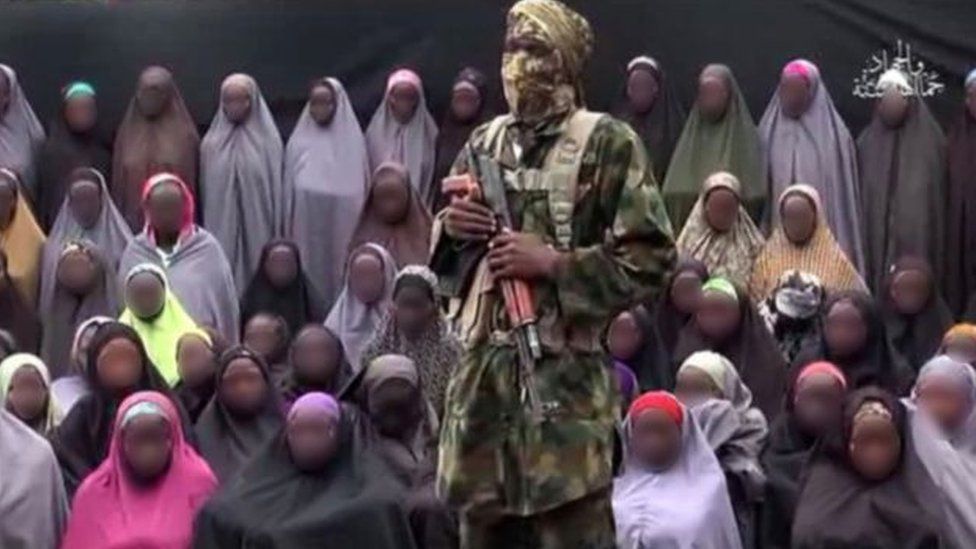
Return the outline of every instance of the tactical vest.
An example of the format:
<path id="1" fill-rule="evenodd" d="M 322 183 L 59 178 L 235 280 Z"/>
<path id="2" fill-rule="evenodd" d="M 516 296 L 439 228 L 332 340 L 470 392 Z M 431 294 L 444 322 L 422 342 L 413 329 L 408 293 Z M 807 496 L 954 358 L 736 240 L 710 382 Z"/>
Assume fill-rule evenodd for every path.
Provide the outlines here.
<path id="1" fill-rule="evenodd" d="M 541 190 L 547 192 L 550 212 L 555 231 L 555 247 L 561 251 L 568 251 L 572 243 L 572 218 L 577 197 L 578 178 L 585 149 L 593 130 L 604 114 L 578 109 L 562 123 L 560 136 L 545 158 L 541 168 L 521 168 L 503 171 L 506 184 L 516 191 L 528 191 Z M 485 136 L 485 149 L 493 152 L 493 158 L 500 158 L 505 141 L 504 134 L 512 119 L 511 114 L 495 118 L 488 126 Z"/>
<path id="2" fill-rule="evenodd" d="M 547 192 L 549 212 L 553 223 L 555 240 L 554 247 L 561 251 L 569 251 L 572 246 L 572 224 L 579 183 L 579 174 L 587 144 L 597 124 L 606 115 L 579 109 L 562 123 L 560 137 L 547 154 L 541 168 L 518 168 L 514 170 L 502 170 L 506 185 L 518 191 L 543 190 Z M 479 265 L 467 295 L 459 299 L 452 299 L 448 309 L 448 316 L 462 341 L 467 347 L 480 342 L 491 336 L 505 335 L 491 332 L 489 317 L 494 304 L 493 286 L 486 262 L 484 258 Z M 504 134 L 512 119 L 511 114 L 494 118 L 485 132 L 484 148 L 496 159 L 500 157 L 505 143 Z M 544 346 L 565 344 L 564 335 L 549 334 L 545 326 L 540 326 Z"/>

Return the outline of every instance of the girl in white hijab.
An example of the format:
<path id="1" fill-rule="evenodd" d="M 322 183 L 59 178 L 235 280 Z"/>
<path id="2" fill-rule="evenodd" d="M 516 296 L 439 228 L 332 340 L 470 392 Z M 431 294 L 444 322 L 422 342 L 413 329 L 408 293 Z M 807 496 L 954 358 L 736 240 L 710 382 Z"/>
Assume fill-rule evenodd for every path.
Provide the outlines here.
<path id="1" fill-rule="evenodd" d="M 365 140 L 345 89 L 336 78 L 324 78 L 312 84 L 308 101 L 288 142 L 285 152 L 284 182 L 287 196 L 286 232 L 299 247 L 302 262 L 310 282 L 322 300 L 317 306 L 324 311 L 332 305 L 342 288 L 343 269 L 350 242 L 364 204 L 370 181 L 370 172 Z"/>
<path id="2" fill-rule="evenodd" d="M 418 196 L 429 197 L 435 163 L 437 125 L 427 109 L 422 81 L 415 72 L 403 68 L 393 73 L 388 80 L 383 101 L 375 112 L 366 132 L 366 137 L 371 169 L 376 170 L 383 162 L 396 161 L 407 167 L 410 177 Z"/>
<path id="3" fill-rule="evenodd" d="M 284 192 L 282 182 L 283 144 L 271 113 L 255 80 L 246 74 L 234 74 L 225 78 L 220 91 L 220 106 L 201 144 L 201 195 L 204 225 L 220 243 L 232 267 L 238 292 L 242 292 L 253 273 L 257 270 L 262 248 L 271 238 L 284 233 Z"/>
<path id="4" fill-rule="evenodd" d="M 367 243 L 353 250 L 347 263 L 346 284 L 325 322 L 325 326 L 340 338 L 353 373 L 357 373 L 362 369 L 361 356 L 374 333 L 379 329 L 392 297 L 397 270 L 396 262 L 386 249 L 376 243 Z"/>

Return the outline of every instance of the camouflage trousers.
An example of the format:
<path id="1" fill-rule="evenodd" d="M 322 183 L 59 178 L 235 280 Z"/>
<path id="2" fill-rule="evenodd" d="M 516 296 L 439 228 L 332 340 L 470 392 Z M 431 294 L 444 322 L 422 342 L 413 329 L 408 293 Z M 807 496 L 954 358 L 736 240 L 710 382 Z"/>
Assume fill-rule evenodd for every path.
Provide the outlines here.
<path id="1" fill-rule="evenodd" d="M 537 515 L 523 516 L 505 516 L 490 518 L 469 514 L 461 515 L 461 549 L 613 549 L 615 545 L 615 533 L 609 488 Z"/>
<path id="2" fill-rule="evenodd" d="M 537 516 L 606 489 L 611 484 L 614 423 L 616 415 L 617 393 L 612 387 L 605 353 L 564 351 L 546 355 L 536 366 L 536 386 L 543 405 L 544 416 L 541 422 L 533 419 L 520 390 L 518 357 L 514 347 L 487 341 L 466 352 L 449 385 L 439 451 L 438 495 L 459 511 L 484 516 Z"/>

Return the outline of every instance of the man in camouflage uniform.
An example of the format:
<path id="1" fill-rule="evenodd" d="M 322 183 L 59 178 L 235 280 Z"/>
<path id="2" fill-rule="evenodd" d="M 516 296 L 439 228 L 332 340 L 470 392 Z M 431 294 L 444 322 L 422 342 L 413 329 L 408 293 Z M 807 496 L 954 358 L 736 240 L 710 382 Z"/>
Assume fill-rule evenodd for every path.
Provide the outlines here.
<path id="1" fill-rule="evenodd" d="M 615 543 L 610 495 L 616 392 L 608 359 L 599 339 L 610 316 L 658 290 L 674 259 L 672 231 L 640 139 L 623 121 L 582 110 L 582 67 L 592 48 L 592 34 L 587 20 L 555 0 L 521 0 L 509 11 L 502 71 L 505 95 L 512 112 L 475 130 L 468 143 L 472 154 L 484 155 L 500 165 L 515 231 L 499 233 L 491 211 L 475 200 L 456 198 L 437 218 L 433 264 L 451 301 L 451 314 L 467 350 L 449 385 L 439 457 L 438 489 L 441 496 L 460 511 L 463 548 L 612 548 Z M 519 376 L 520 363 L 500 293 L 493 281 L 508 277 L 531 281 L 544 357 L 537 362 L 534 382 L 542 403 L 542 418 L 531 414 Z M 462 152 L 453 173 L 467 173 L 470 155 Z"/>

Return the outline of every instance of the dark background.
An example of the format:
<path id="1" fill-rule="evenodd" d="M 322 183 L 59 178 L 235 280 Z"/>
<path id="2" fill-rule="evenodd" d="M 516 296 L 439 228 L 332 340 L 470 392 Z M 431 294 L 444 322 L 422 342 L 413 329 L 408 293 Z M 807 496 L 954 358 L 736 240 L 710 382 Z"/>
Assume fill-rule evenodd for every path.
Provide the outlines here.
<path id="1" fill-rule="evenodd" d="M 0 4 L 0 61 L 15 67 L 40 118 L 47 122 L 58 105 L 60 86 L 73 79 L 87 79 L 97 88 L 105 127 L 114 128 L 121 118 L 141 68 L 154 62 L 172 68 L 190 109 L 202 129 L 208 125 L 215 108 L 219 83 L 226 74 L 242 70 L 257 78 L 286 136 L 303 106 L 307 83 L 319 75 L 336 75 L 347 85 L 364 126 L 380 99 L 387 73 L 401 65 L 417 69 L 425 80 L 429 101 L 439 120 L 454 74 L 467 63 L 485 69 L 493 78 L 495 92 L 505 11 L 511 2 L 494 0 L 387 0 L 249 1 L 102 3 L 32 1 Z M 870 115 L 870 102 L 852 96 L 853 81 L 872 53 L 901 39 L 911 43 L 917 55 L 941 74 L 947 92 L 928 101 L 945 125 L 960 109 L 962 77 L 976 62 L 976 0 L 570 0 L 592 22 L 596 36 L 596 50 L 588 71 L 588 102 L 591 108 L 604 109 L 619 98 L 625 62 L 643 52 L 659 58 L 687 108 L 692 103 L 697 73 L 708 62 L 725 62 L 734 69 L 756 120 L 760 119 L 785 62 L 801 55 L 819 64 L 835 101 L 854 133 L 861 129 Z"/>

